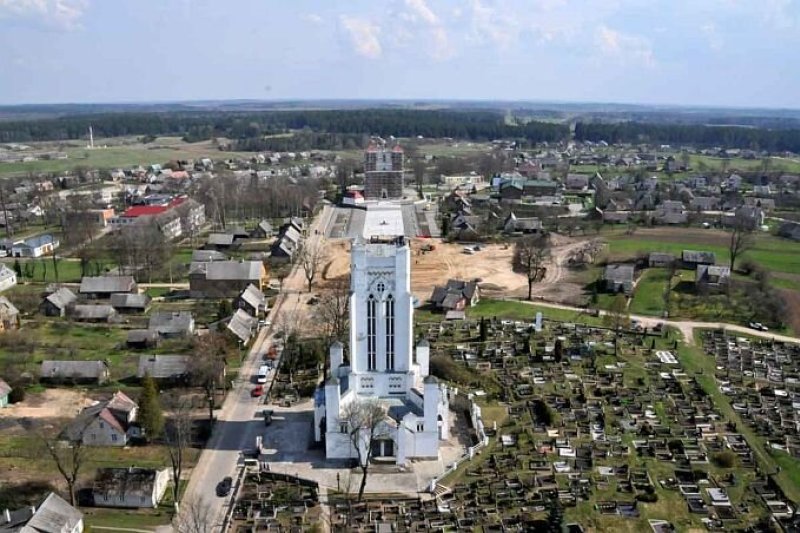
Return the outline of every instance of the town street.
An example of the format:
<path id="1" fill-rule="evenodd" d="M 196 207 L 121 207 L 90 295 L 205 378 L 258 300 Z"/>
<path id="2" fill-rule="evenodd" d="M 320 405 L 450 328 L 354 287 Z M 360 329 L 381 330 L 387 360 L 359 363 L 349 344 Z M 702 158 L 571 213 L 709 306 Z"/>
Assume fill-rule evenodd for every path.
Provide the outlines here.
<path id="1" fill-rule="evenodd" d="M 222 531 L 223 522 L 230 503 L 236 492 L 236 486 L 230 497 L 223 498 L 216 495 L 216 486 L 225 476 L 232 476 L 236 481 L 242 451 L 255 448 L 256 438 L 265 428 L 260 414 L 263 408 L 262 398 L 253 398 L 250 393 L 254 387 L 254 377 L 263 360 L 263 356 L 273 343 L 273 326 L 268 326 L 260 331 L 241 367 L 239 373 L 220 410 L 216 411 L 216 420 L 212 434 L 192 473 L 183 498 L 184 505 L 181 512 L 186 513 L 188 508 L 207 509 L 213 526 L 209 531 Z M 303 269 L 295 265 L 283 283 L 282 290 L 268 316 L 268 320 L 274 325 L 289 308 L 298 306 L 299 300 L 296 296 L 288 294 L 306 286 Z M 320 242 L 332 211 L 329 206 L 325 206 L 309 227 L 307 233 L 307 239 L 312 246 Z M 271 372 L 264 390 L 270 388 L 276 372 Z M 293 309 L 294 317 L 299 309 Z"/>

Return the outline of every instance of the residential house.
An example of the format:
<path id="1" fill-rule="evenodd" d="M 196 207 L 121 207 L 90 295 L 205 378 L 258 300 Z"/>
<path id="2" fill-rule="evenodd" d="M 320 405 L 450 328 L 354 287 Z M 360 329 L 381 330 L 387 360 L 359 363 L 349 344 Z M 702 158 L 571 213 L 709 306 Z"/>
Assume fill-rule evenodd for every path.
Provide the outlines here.
<path id="1" fill-rule="evenodd" d="M 722 225 L 726 227 L 731 227 L 740 226 L 745 229 L 750 230 L 754 230 L 760 228 L 765 224 L 766 216 L 763 210 L 759 207 L 743 205 L 732 212 L 726 213 L 722 216 L 721 221 Z"/>
<path id="2" fill-rule="evenodd" d="M 506 218 L 503 224 L 503 231 L 507 233 L 519 232 L 526 233 L 538 233 L 544 230 L 541 220 L 537 217 L 521 218 L 517 217 L 512 211 Z"/>
<path id="3" fill-rule="evenodd" d="M 262 291 L 258 289 L 255 285 L 249 284 L 237 299 L 236 306 L 254 317 L 259 317 L 264 315 L 267 310 L 267 300 Z"/>
<path id="4" fill-rule="evenodd" d="M 251 316 L 242 309 L 237 309 L 228 321 L 226 328 L 243 344 L 247 344 L 257 329 L 257 319 Z"/>
<path id="5" fill-rule="evenodd" d="M 695 272 L 695 284 L 697 288 L 704 287 L 718 290 L 725 287 L 730 282 L 731 270 L 726 266 L 699 264 Z"/>
<path id="6" fill-rule="evenodd" d="M 125 314 L 132 313 L 145 313 L 151 301 L 150 296 L 145 293 L 134 294 L 128 293 L 116 293 L 111 295 L 110 302 L 111 305 L 117 312 Z"/>
<path id="7" fill-rule="evenodd" d="M 168 469 L 157 470 L 150 468 L 128 467 L 130 468 L 102 468 L 98 469 L 92 488 L 93 504 L 98 507 L 137 508 L 156 508 L 166 490 L 169 478 Z"/>
<path id="8" fill-rule="evenodd" d="M 17 243 L 12 246 L 12 256 L 17 257 L 24 257 L 35 258 L 50 254 L 59 247 L 59 241 L 53 236 L 49 234 L 45 234 L 29 238 Z"/>
<path id="9" fill-rule="evenodd" d="M 681 261 L 684 268 L 695 270 L 699 265 L 714 265 L 716 261 L 715 253 L 707 251 L 683 250 L 681 256 Z"/>
<path id="10" fill-rule="evenodd" d="M 189 337 L 194 333 L 195 325 L 195 321 L 191 312 L 187 311 L 167 311 L 163 312 L 159 311 L 154 313 L 150 316 L 148 328 L 149 330 L 157 332 L 161 338 L 176 338 Z"/>
<path id="11" fill-rule="evenodd" d="M 517 180 L 502 181 L 499 186 L 499 197 L 501 200 L 508 201 L 520 200 L 523 196 L 523 191 L 524 189 L 522 181 Z"/>
<path id="12" fill-rule="evenodd" d="M 607 292 L 618 293 L 623 292 L 627 295 L 631 294 L 633 290 L 635 267 L 630 264 L 611 264 L 606 266 L 603 276 L 604 288 Z"/>
<path id="13" fill-rule="evenodd" d="M 82 533 L 84 529 L 83 514 L 52 491 L 39 506 L 28 506 L 15 510 L 6 509 L 0 515 L 0 533 Z"/>
<path id="14" fill-rule="evenodd" d="M 4 264 L 0 266 L 0 292 L 9 289 L 17 284 L 17 279 L 16 272 Z"/>
<path id="15" fill-rule="evenodd" d="M 698 196 L 691 199 L 690 204 L 690 208 L 694 211 L 714 211 L 720 209 L 720 201 L 719 197 L 702 196 Z"/>
<path id="16" fill-rule="evenodd" d="M 67 427 L 61 436 L 71 442 L 81 441 L 85 446 L 127 446 L 131 438 L 139 436 L 140 430 L 134 424 L 137 418 L 138 406 L 132 399 L 125 394 L 118 391 L 108 400 L 99 402 L 84 409 Z"/>
<path id="17" fill-rule="evenodd" d="M 40 380 L 55 383 L 73 383 L 104 384 L 109 380 L 110 372 L 108 367 L 104 361 L 75 361 L 53 360 L 46 360 L 41 363 L 40 374 Z"/>
<path id="18" fill-rule="evenodd" d="M 14 330 L 18 329 L 20 324 L 19 311 L 6 297 L 0 295 L 0 333 L 1 333 L 7 330 Z"/>
<path id="19" fill-rule="evenodd" d="M 13 389 L 7 382 L 0 378 L 0 408 L 3 408 L 9 405 L 10 401 L 10 394 Z"/>
<path id="20" fill-rule="evenodd" d="M 483 220 L 481 216 L 474 216 L 465 214 L 462 212 L 453 215 L 448 228 L 448 235 L 456 240 L 474 240 L 479 237 L 479 227 Z"/>
<path id="21" fill-rule="evenodd" d="M 237 296 L 251 284 L 262 291 L 268 280 L 268 274 L 262 261 L 215 261 L 206 263 L 193 263 L 189 273 L 190 295 L 195 298 L 233 298 Z"/>
<path id="22" fill-rule="evenodd" d="M 589 185 L 589 176 L 584 174 L 578 174 L 570 173 L 566 176 L 565 183 L 565 189 L 572 191 L 582 191 L 587 189 Z"/>
<path id="23" fill-rule="evenodd" d="M 463 311 L 466 307 L 476 305 L 480 298 L 480 291 L 477 282 L 471 281 L 469 282 L 456 279 L 448 279 L 446 286 L 435 286 L 429 300 L 433 304 L 435 308 L 447 311 Z"/>
<path id="24" fill-rule="evenodd" d="M 133 277 L 127 276 L 108 276 L 90 277 L 86 276 L 82 278 L 79 291 L 80 295 L 86 298 L 93 299 L 108 299 L 112 294 L 119 293 L 138 293 L 138 287 Z"/>
<path id="25" fill-rule="evenodd" d="M 69 288 L 60 288 L 45 297 L 39 305 L 39 311 L 46 316 L 57 316 L 64 317 L 69 307 L 77 301 L 77 297 Z"/>
<path id="26" fill-rule="evenodd" d="M 604 223 L 620 224 L 627 223 L 630 217 L 630 211 L 614 211 L 606 210 L 602 212 L 602 219 Z"/>
<path id="27" fill-rule="evenodd" d="M 127 331 L 126 344 L 129 348 L 138 349 L 143 349 L 156 347 L 160 341 L 160 337 L 157 331 L 146 329 L 133 329 Z"/>
<path id="28" fill-rule="evenodd" d="M 209 233 L 204 249 L 211 250 L 218 250 L 218 251 L 231 249 L 234 245 L 235 236 L 231 233 Z"/>
<path id="29" fill-rule="evenodd" d="M 523 196 L 555 196 L 560 185 L 555 181 L 540 179 L 529 180 L 524 181 L 522 185 L 523 187 Z M 588 183 L 588 177 L 587 179 L 587 185 Z"/>
<path id="30" fill-rule="evenodd" d="M 654 223 L 672 225 L 676 224 L 683 224 L 688 222 L 688 213 L 685 208 L 683 203 L 679 201 L 663 201 L 657 208 L 653 216 Z"/>
<path id="31" fill-rule="evenodd" d="M 751 208 L 759 208 L 766 212 L 772 211 L 776 208 L 775 199 L 770 198 L 751 197 L 749 196 L 744 198 L 744 206 Z"/>
<path id="32" fill-rule="evenodd" d="M 280 238 L 275 241 L 271 247 L 270 260 L 276 263 L 287 263 L 292 261 L 293 256 L 297 249 L 291 242 L 283 238 Z"/>
<path id="33" fill-rule="evenodd" d="M 266 239 L 272 237 L 274 233 L 274 229 L 271 223 L 267 220 L 261 220 L 258 224 L 250 234 L 250 237 L 256 239 Z"/>
<path id="34" fill-rule="evenodd" d="M 146 375 L 160 382 L 167 382 L 176 383 L 185 381 L 189 375 L 189 367 L 192 356 L 182 355 L 140 355 L 137 373 L 137 378 L 142 379 Z"/>
<path id="35" fill-rule="evenodd" d="M 778 234 L 779 236 L 797 241 L 800 241 L 800 223 L 796 222 L 786 221 L 781 224 L 778 229 Z"/>
<path id="36" fill-rule="evenodd" d="M 675 261 L 675 256 L 671 254 L 667 253 L 655 252 L 651 252 L 648 257 L 648 267 L 668 267 L 672 265 Z"/>
<path id="37" fill-rule="evenodd" d="M 107 323 L 113 321 L 117 316 L 117 311 L 111 305 L 105 304 L 75 304 L 70 306 L 68 316 L 73 320 L 81 322 L 98 323 Z"/>

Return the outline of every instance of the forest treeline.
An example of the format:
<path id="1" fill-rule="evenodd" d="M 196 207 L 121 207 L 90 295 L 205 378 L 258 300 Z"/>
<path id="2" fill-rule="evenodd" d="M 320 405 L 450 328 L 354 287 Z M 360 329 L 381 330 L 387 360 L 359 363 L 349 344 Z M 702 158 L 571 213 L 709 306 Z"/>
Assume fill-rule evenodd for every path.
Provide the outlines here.
<path id="1" fill-rule="evenodd" d="M 770 129 L 729 126 L 716 126 L 681 124 L 660 124 L 629 122 L 608 123 L 600 122 L 579 122 L 575 124 L 574 139 L 581 141 L 605 141 L 609 143 L 633 143 L 669 144 L 674 146 L 687 145 L 710 147 L 714 146 L 779 152 L 783 151 L 800 152 L 800 129 Z"/>
<path id="2" fill-rule="evenodd" d="M 478 141 L 498 139 L 516 140 L 525 148 L 537 143 L 562 141 L 570 137 L 569 125 L 551 122 L 528 121 L 520 124 L 509 124 L 502 113 L 491 111 L 414 110 L 402 109 L 351 109 L 241 112 L 216 112 L 212 111 L 147 113 L 136 112 L 78 115 L 38 120 L 0 121 L 0 143 L 86 139 L 90 124 L 96 138 L 127 136 L 179 136 L 190 142 L 219 138 L 232 139 L 231 149 L 245 151 L 276 150 L 339 149 L 363 148 L 370 135 L 406 137 L 445 138 Z M 635 122 L 577 121 L 573 137 L 580 141 L 606 141 L 610 143 L 641 143 L 727 147 L 759 150 L 800 152 L 800 129 L 779 129 L 710 125 Z M 277 135 L 289 132 L 295 135 Z"/>
<path id="3" fill-rule="evenodd" d="M 533 122 L 518 126 L 506 124 L 502 114 L 493 112 L 424 111 L 412 110 L 314 110 L 246 113 L 123 113 L 70 116 L 44 120 L 0 122 L 0 142 L 23 142 L 69 140 L 86 138 L 90 124 L 96 138 L 134 135 L 151 136 L 166 135 L 181 136 L 189 142 L 223 137 L 242 142 L 242 149 L 264 149 L 269 146 L 291 145 L 291 141 L 265 139 L 264 136 L 299 130 L 306 130 L 318 134 L 354 135 L 336 139 L 322 135 L 305 139 L 329 145 L 359 143 L 362 135 L 445 137 L 481 141 L 504 138 L 516 138 L 530 143 L 559 141 L 567 137 L 569 132 L 567 125 Z"/>

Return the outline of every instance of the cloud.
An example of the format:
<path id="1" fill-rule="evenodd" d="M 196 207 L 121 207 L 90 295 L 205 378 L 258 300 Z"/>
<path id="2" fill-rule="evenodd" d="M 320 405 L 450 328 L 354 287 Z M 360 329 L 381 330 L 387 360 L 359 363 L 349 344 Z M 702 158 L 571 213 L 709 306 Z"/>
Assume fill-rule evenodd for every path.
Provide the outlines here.
<path id="1" fill-rule="evenodd" d="M 608 27 L 605 25 L 600 25 L 597 30 L 596 35 L 596 43 L 600 52 L 605 56 L 609 58 L 614 59 L 624 64 L 633 63 L 638 63 L 650 67 L 655 66 L 655 60 L 651 44 L 647 39 L 636 35 L 626 34 Z"/>
<path id="2" fill-rule="evenodd" d="M 302 20 L 310 23 L 316 25 L 320 25 L 325 21 L 319 14 L 310 13 L 301 15 Z"/>
<path id="3" fill-rule="evenodd" d="M 40 22 L 46 25 L 69 30 L 80 26 L 80 20 L 88 6 L 88 0 L 0 0 L 0 18 L 11 18 L 28 19 Z"/>
<path id="4" fill-rule="evenodd" d="M 383 51 L 379 37 L 380 27 L 365 18 L 342 15 L 339 20 L 349 36 L 350 41 L 354 49 L 357 54 L 372 59 L 381 58 Z"/>
<path id="5" fill-rule="evenodd" d="M 716 26 L 713 22 L 709 22 L 700 26 L 700 28 L 706 39 L 710 48 L 715 51 L 719 51 L 722 50 L 724 44 L 724 40 L 717 30 Z"/>
<path id="6" fill-rule="evenodd" d="M 507 49 L 518 37 L 519 29 L 519 24 L 514 18 L 511 10 L 502 10 L 486 5 L 480 0 L 472 0 L 470 7 L 472 30 L 472 36 L 479 42 L 490 42 Z"/>
<path id="7" fill-rule="evenodd" d="M 439 25 L 439 20 L 436 14 L 430 9 L 425 0 L 405 0 L 404 3 L 409 12 L 415 17 L 417 17 L 429 25 Z"/>

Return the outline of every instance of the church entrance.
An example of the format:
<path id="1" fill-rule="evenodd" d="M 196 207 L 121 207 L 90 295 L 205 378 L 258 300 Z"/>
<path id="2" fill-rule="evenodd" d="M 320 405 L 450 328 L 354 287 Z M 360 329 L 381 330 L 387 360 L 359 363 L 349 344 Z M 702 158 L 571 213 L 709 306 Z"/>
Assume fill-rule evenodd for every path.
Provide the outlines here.
<path id="1" fill-rule="evenodd" d="M 394 457 L 395 453 L 395 448 L 393 440 L 389 439 L 379 439 L 372 442 L 372 457 L 376 459 L 390 457 Z"/>

